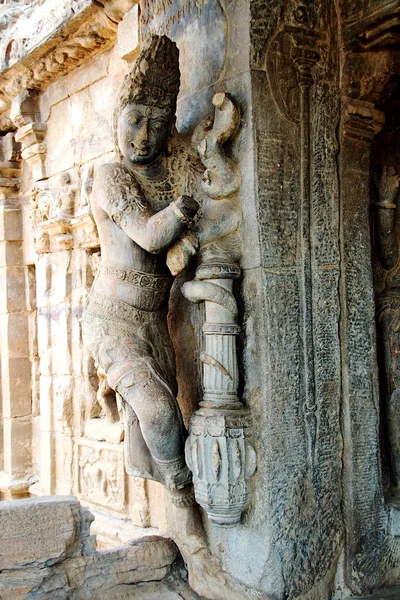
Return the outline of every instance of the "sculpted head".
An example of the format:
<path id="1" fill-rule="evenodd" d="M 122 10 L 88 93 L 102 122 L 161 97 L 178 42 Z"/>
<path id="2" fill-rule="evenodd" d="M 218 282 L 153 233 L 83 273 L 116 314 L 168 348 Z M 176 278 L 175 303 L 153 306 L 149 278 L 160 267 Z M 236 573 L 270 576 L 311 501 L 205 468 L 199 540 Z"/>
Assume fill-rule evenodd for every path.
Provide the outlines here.
<path id="1" fill-rule="evenodd" d="M 132 164 L 141 165 L 148 165 L 167 149 L 168 139 L 172 134 L 175 122 L 176 101 L 179 90 L 179 73 L 178 50 L 174 42 L 165 37 L 154 36 L 150 44 L 140 55 L 132 71 L 125 78 L 118 99 L 114 115 L 114 140 L 117 152 L 120 159 L 124 158 Z"/>

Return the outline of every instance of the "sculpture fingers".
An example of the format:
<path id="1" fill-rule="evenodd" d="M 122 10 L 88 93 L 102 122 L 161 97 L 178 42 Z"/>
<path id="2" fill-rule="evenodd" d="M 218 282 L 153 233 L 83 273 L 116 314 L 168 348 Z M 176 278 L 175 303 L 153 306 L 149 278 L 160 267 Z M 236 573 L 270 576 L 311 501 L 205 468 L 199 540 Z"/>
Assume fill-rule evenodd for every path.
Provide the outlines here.
<path id="1" fill-rule="evenodd" d="M 235 317 L 237 316 L 237 303 L 232 293 L 226 289 L 214 283 L 207 281 L 200 281 L 196 281 L 186 282 L 182 287 L 182 294 L 190 301 L 196 303 L 204 301 L 209 301 L 219 305 L 228 311 Z"/>

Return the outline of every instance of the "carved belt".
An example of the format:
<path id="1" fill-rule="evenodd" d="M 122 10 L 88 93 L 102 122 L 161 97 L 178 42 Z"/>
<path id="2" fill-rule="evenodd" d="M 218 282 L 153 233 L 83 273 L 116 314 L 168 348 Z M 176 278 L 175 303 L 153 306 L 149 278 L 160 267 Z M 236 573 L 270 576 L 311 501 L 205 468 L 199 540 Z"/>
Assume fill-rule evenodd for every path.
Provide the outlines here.
<path id="1" fill-rule="evenodd" d="M 126 325 L 137 324 L 145 324 L 166 318 L 166 310 L 154 311 L 141 310 L 123 301 L 116 299 L 91 291 L 87 299 L 86 305 L 84 309 L 83 318 L 88 322 L 92 322 L 94 317 L 99 317 Z"/>
<path id="2" fill-rule="evenodd" d="M 100 272 L 112 277 L 121 282 L 138 287 L 157 291 L 166 292 L 170 287 L 173 278 L 169 275 L 160 275 L 141 272 L 133 269 L 129 269 L 111 266 L 111 265 L 102 264 L 100 267 Z"/>

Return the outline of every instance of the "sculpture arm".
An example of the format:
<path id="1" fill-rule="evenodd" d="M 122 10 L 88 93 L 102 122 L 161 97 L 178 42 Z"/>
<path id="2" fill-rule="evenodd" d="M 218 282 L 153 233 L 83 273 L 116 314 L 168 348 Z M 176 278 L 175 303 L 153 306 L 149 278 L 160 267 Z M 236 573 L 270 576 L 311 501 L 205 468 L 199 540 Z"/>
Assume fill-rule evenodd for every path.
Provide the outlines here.
<path id="1" fill-rule="evenodd" d="M 197 211 L 199 205 L 193 199 L 187 196 L 183 196 L 174 201 L 167 207 L 155 213 L 151 210 L 133 176 L 125 171 L 122 183 L 115 177 L 110 177 L 110 172 L 105 168 L 97 175 L 93 190 L 93 199 L 121 229 L 134 241 L 146 251 L 156 254 L 163 252 L 173 243 L 191 222 Z M 119 167 L 119 175 L 121 180 L 121 168 Z"/>
<path id="2" fill-rule="evenodd" d="M 379 191 L 379 200 L 376 204 L 375 233 L 375 246 L 379 261 L 385 270 L 390 270 L 396 266 L 399 256 L 399 250 L 396 229 L 395 216 L 400 194 L 399 180 L 398 176 L 390 175 L 386 168 L 382 175 Z"/>

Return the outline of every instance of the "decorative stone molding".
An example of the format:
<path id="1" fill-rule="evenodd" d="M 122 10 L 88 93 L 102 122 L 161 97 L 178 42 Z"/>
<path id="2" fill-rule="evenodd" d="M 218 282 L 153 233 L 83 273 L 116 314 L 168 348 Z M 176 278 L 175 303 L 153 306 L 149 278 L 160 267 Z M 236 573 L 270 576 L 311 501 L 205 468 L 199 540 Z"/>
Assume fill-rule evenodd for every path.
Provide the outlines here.
<path id="1" fill-rule="evenodd" d="M 125 14 L 132 9 L 133 5 L 137 5 L 137 0 L 99 0 L 99 3 L 104 6 L 105 13 L 113 22 L 119 23 L 123 19 Z"/>
<path id="2" fill-rule="evenodd" d="M 0 202 L 17 202 L 18 198 L 20 182 L 20 163 L 9 161 L 0 161 Z"/>
<path id="3" fill-rule="evenodd" d="M 7 104 L 20 92 L 26 90 L 43 90 L 51 83 L 100 52 L 112 47 L 116 40 L 117 25 L 107 17 L 102 7 L 92 0 L 62 0 L 58 2 L 51 0 L 38 0 L 31 5 L 25 8 L 13 26 L 9 28 L 0 48 L 0 99 Z"/>
<path id="4" fill-rule="evenodd" d="M 361 19 L 354 19 L 347 23 L 343 22 L 343 38 L 347 48 L 357 50 L 367 51 L 374 49 L 393 46 L 399 42 L 400 38 L 399 34 L 400 14 L 400 10 L 396 2 L 389 0 L 383 0 L 375 5 L 371 3 L 371 10 L 367 11 Z"/>
<path id="5" fill-rule="evenodd" d="M 375 108 L 374 104 L 365 101 L 352 99 L 347 99 L 343 107 L 343 115 L 342 119 L 343 133 L 346 137 L 365 141 L 370 143 L 383 127 L 385 120 L 385 116 L 383 112 Z"/>
<path id="6" fill-rule="evenodd" d="M 37 102 L 37 96 L 32 92 L 25 90 L 17 95 L 12 101 L 10 115 L 11 120 L 18 129 L 15 135 L 16 141 L 22 144 L 22 157 L 30 166 L 32 170 L 32 177 L 33 181 L 38 181 L 45 178 L 45 169 L 46 147 L 44 140 L 46 126 L 40 122 L 40 114 Z"/>

